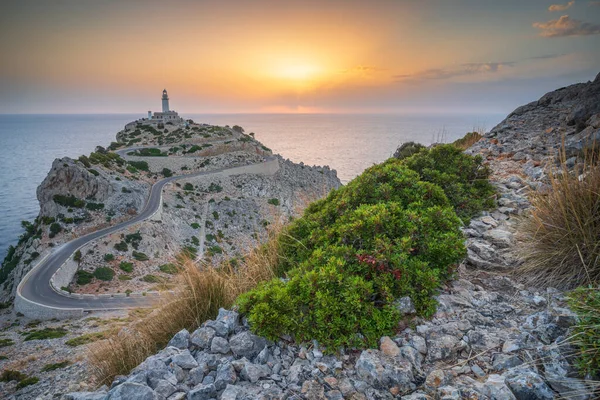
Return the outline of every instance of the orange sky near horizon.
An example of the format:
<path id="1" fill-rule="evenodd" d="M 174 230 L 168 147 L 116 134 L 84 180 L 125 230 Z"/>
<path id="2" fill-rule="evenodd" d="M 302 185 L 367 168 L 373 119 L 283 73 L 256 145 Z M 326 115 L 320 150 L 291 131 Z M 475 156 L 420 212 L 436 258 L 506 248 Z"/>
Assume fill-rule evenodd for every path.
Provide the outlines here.
<path id="1" fill-rule="evenodd" d="M 464 0 L 462 10 L 439 1 L 425 2 L 378 0 L 372 2 L 356 1 L 260 1 L 248 2 L 190 1 L 155 2 L 129 1 L 81 2 L 65 0 L 50 4 L 24 0 L 11 5 L 2 18 L 0 45 L 7 56 L 0 65 L 0 84 L 20 108 L 29 104 L 33 112 L 88 111 L 113 112 L 157 107 L 157 95 L 164 87 L 170 91 L 174 108 L 184 111 L 280 112 L 361 111 L 388 111 L 411 105 L 427 104 L 429 98 L 448 97 L 452 89 L 463 85 L 470 94 L 479 83 L 484 87 L 506 80 L 540 79 L 561 75 L 589 76 L 600 56 L 590 43 L 599 36 L 588 35 L 556 40 L 538 35 L 532 23 L 543 19 L 547 2 L 533 1 L 520 14 L 531 12 L 533 16 L 505 19 L 511 12 L 490 1 L 487 9 L 476 6 L 477 2 Z M 20 112 L 9 107 L 7 98 L 0 98 L 0 112 Z M 465 9 L 470 11 L 469 18 L 463 16 Z"/>

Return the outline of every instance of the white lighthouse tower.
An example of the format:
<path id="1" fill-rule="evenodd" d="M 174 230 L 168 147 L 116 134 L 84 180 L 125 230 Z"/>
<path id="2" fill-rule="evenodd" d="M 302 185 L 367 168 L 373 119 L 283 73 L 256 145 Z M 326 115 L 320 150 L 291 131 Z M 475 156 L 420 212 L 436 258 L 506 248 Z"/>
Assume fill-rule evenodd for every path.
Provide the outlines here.
<path id="1" fill-rule="evenodd" d="M 162 112 L 165 113 L 166 113 L 170 111 L 169 106 L 169 100 L 168 96 L 167 91 L 168 90 L 164 89 L 162 95 Z"/>

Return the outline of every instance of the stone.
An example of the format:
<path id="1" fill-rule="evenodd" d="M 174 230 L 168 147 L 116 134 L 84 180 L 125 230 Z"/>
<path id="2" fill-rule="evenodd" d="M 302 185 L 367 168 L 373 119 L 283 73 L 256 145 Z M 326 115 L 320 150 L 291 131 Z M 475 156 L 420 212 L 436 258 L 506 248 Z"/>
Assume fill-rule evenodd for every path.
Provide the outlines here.
<path id="1" fill-rule="evenodd" d="M 405 296 L 396 300 L 394 303 L 394 305 L 399 312 L 404 315 L 407 314 L 412 314 L 416 313 L 416 310 L 414 304 L 409 296 Z"/>
<path id="2" fill-rule="evenodd" d="M 153 390 L 149 387 L 141 384 L 135 383 L 126 382 L 122 384 L 109 391 L 108 395 L 107 400 L 155 400 L 157 399 L 156 395 Z"/>
<path id="3" fill-rule="evenodd" d="M 493 229 L 483 233 L 483 237 L 499 248 L 509 248 L 513 240 L 513 234 L 505 230 L 499 229 Z"/>
<path id="4" fill-rule="evenodd" d="M 265 365 L 256 364 L 250 363 L 246 363 L 240 374 L 242 379 L 249 381 L 253 383 L 257 382 L 260 379 L 269 376 L 271 372 L 269 367 Z"/>
<path id="5" fill-rule="evenodd" d="M 175 334 L 171 340 L 169 341 L 168 346 L 173 347 L 180 349 L 188 349 L 189 346 L 190 334 L 186 329 L 182 329 L 182 330 Z"/>
<path id="6" fill-rule="evenodd" d="M 461 400 L 461 396 L 459 390 L 454 387 L 450 386 L 445 386 L 441 387 L 437 390 L 438 398 L 440 400 Z"/>
<path id="7" fill-rule="evenodd" d="M 192 333 L 190 340 L 192 344 L 201 349 L 209 349 L 211 345 L 212 340 L 216 335 L 215 330 L 209 327 L 201 327 Z"/>
<path id="8" fill-rule="evenodd" d="M 325 398 L 326 396 L 327 400 L 343 400 L 344 398 L 342 394 L 339 390 L 331 390 L 325 393 Z"/>
<path id="9" fill-rule="evenodd" d="M 243 389 L 237 386 L 229 384 L 230 385 L 227 385 L 225 389 L 221 395 L 220 400 L 234 400 L 238 399 L 239 396 L 243 395 Z"/>
<path id="10" fill-rule="evenodd" d="M 176 387 L 172 384 L 165 380 L 161 380 L 158 384 L 154 386 L 154 391 L 159 397 L 160 398 L 167 398 L 177 391 Z"/>
<path id="11" fill-rule="evenodd" d="M 516 400 L 514 395 L 505 383 L 505 379 L 502 375 L 491 374 L 483 385 L 481 390 L 482 394 L 486 396 L 490 399 L 505 400 Z"/>
<path id="12" fill-rule="evenodd" d="M 225 338 L 216 336 L 218 337 L 214 337 L 211 343 L 211 352 L 214 353 L 227 354 L 230 350 L 229 342 Z"/>
<path id="13" fill-rule="evenodd" d="M 253 358 L 260 353 L 266 345 L 266 339 L 260 337 L 253 334 L 248 331 L 244 331 L 235 335 L 230 338 L 229 343 L 231 350 L 236 357 L 245 357 L 249 359 Z"/>
<path id="14" fill-rule="evenodd" d="M 384 354 L 388 356 L 393 357 L 397 356 L 400 352 L 400 349 L 395 342 L 391 340 L 388 336 L 385 336 L 380 339 L 380 349 Z"/>
<path id="15" fill-rule="evenodd" d="M 229 361 L 224 361 L 226 362 L 221 363 L 217 369 L 214 385 L 217 390 L 223 390 L 228 385 L 236 383 L 237 376 L 234 368 Z"/>
<path id="16" fill-rule="evenodd" d="M 487 374 L 476 364 L 473 364 L 471 367 L 471 371 L 477 376 L 479 377 L 483 377 Z"/>
<path id="17" fill-rule="evenodd" d="M 191 354 L 189 350 L 185 349 L 183 352 L 172 357 L 172 363 L 184 369 L 191 369 L 197 367 L 198 363 Z"/>
<path id="18" fill-rule="evenodd" d="M 218 322 L 222 322 L 228 327 L 229 333 L 233 333 L 238 326 L 239 320 L 239 315 L 236 311 L 228 310 L 220 308 L 216 320 Z"/>
<path id="19" fill-rule="evenodd" d="M 426 340 L 422 337 L 417 335 L 413 335 L 410 339 L 408 343 L 423 355 L 427 354 L 427 345 Z"/>
<path id="20" fill-rule="evenodd" d="M 554 394 L 550 388 L 538 374 L 531 370 L 525 369 L 520 367 L 516 367 L 505 373 L 506 384 L 515 396 L 517 400 L 527 400 L 531 399 L 544 400 L 550 400 L 554 399 Z"/>
<path id="21" fill-rule="evenodd" d="M 458 350 L 459 340 L 454 336 L 446 335 L 436 338 L 432 338 L 427 341 L 427 348 L 428 350 L 426 358 L 426 362 L 430 363 L 438 361 L 451 359 L 454 358 Z"/>
<path id="22" fill-rule="evenodd" d="M 203 366 L 191 369 L 188 375 L 187 380 L 188 385 L 193 386 L 195 386 L 199 384 L 203 381 L 205 374 Z"/>
<path id="23" fill-rule="evenodd" d="M 390 357 L 376 350 L 369 349 L 362 352 L 355 365 L 355 369 L 358 376 L 374 387 L 381 389 L 388 389 L 395 386 L 399 386 L 401 394 L 407 393 L 415 389 L 414 378 L 412 372 L 412 367 L 408 361 Z"/>
<path id="24" fill-rule="evenodd" d="M 255 362 L 259 364 L 265 364 L 268 362 L 271 355 L 268 347 L 265 347 L 257 356 Z"/>
<path id="25" fill-rule="evenodd" d="M 495 371 L 501 371 L 515 367 L 524 363 L 520 359 L 516 354 L 510 354 L 498 353 L 493 355 L 492 362 L 492 366 Z"/>
<path id="26" fill-rule="evenodd" d="M 212 398 L 216 397 L 217 393 L 216 387 L 212 384 L 203 385 L 205 384 L 200 384 L 193 389 L 189 391 L 187 398 L 189 400 L 208 400 Z"/>
<path id="27" fill-rule="evenodd" d="M 307 400 L 322 400 L 326 399 L 323 386 L 319 382 L 312 380 L 308 380 L 303 383 L 302 387 L 301 392 Z"/>
<path id="28" fill-rule="evenodd" d="M 448 383 L 448 378 L 442 369 L 435 369 L 428 374 L 425 380 L 425 387 L 431 390 L 435 390 L 440 387 Z"/>
<path id="29" fill-rule="evenodd" d="M 107 393 L 103 391 L 98 391 L 100 392 L 77 392 L 66 394 L 64 397 L 65 400 L 105 400 L 107 395 Z"/>
<path id="30" fill-rule="evenodd" d="M 223 322 L 219 321 L 215 321 L 209 320 L 210 321 L 206 321 L 203 325 L 204 327 L 211 328 L 215 331 L 215 335 L 218 337 L 226 337 L 230 334 L 229 329 L 227 325 Z"/>

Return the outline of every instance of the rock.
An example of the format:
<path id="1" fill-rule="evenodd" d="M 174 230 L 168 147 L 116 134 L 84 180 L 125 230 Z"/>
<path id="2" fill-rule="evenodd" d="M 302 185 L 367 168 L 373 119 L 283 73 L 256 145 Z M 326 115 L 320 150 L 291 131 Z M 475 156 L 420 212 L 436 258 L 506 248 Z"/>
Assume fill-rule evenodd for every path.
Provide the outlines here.
<path id="1" fill-rule="evenodd" d="M 483 377 L 487 374 L 476 364 L 473 364 L 471 367 L 471 371 L 477 376 L 479 377 Z"/>
<path id="2" fill-rule="evenodd" d="M 499 229 L 494 229 L 484 232 L 483 237 L 490 242 L 500 248 L 509 248 L 513 240 L 513 234 L 505 230 Z"/>
<path id="3" fill-rule="evenodd" d="M 268 362 L 271 355 L 268 347 L 265 347 L 257 356 L 255 362 L 259 364 L 265 364 Z"/>
<path id="4" fill-rule="evenodd" d="M 199 384 L 203 381 L 205 374 L 203 366 L 191 369 L 188 375 L 187 380 L 188 385 L 193 386 L 195 386 Z"/>
<path id="5" fill-rule="evenodd" d="M 216 336 L 218 337 L 214 337 L 211 343 L 211 352 L 214 353 L 227 354 L 230 350 L 229 342 L 225 338 Z"/>
<path id="6" fill-rule="evenodd" d="M 243 389 L 237 386 L 235 386 L 230 384 L 228 385 L 227 385 L 225 389 L 221 395 L 220 400 L 236 400 L 241 395 L 243 395 Z"/>
<path id="7" fill-rule="evenodd" d="M 339 390 L 331 390 L 325 393 L 325 398 L 326 396 L 327 400 L 343 400 L 344 398 L 342 394 Z"/>
<path id="8" fill-rule="evenodd" d="M 172 356 L 172 363 L 184 369 L 191 369 L 197 367 L 198 363 L 190 353 L 190 351 L 186 349 L 182 353 Z"/>
<path id="9" fill-rule="evenodd" d="M 304 395 L 307 400 L 322 400 L 326 399 L 324 392 L 323 384 L 322 385 L 316 381 L 312 380 L 308 380 L 303 383 L 301 391 Z"/>
<path id="10" fill-rule="evenodd" d="M 492 365 L 495 371 L 501 371 L 515 367 L 523 363 L 518 356 L 513 354 L 508 354 L 498 353 L 493 355 L 492 361 Z"/>
<path id="11" fill-rule="evenodd" d="M 177 391 L 176 387 L 167 381 L 165 380 L 161 380 L 154 388 L 154 392 L 157 394 L 159 398 L 164 399 L 162 398 L 167 398 Z"/>
<path id="12" fill-rule="evenodd" d="M 400 352 L 400 348 L 396 345 L 396 343 L 391 340 L 388 336 L 385 336 L 380 339 L 380 348 L 381 352 L 388 356 L 393 357 L 397 356 Z"/>
<path id="13" fill-rule="evenodd" d="M 443 370 L 439 369 L 435 369 L 428 374 L 425 380 L 425 387 L 430 390 L 434 391 L 438 388 L 448 383 L 448 379 L 446 375 Z"/>
<path id="14" fill-rule="evenodd" d="M 153 390 L 147 386 L 141 384 L 126 382 L 122 384 L 109 391 L 108 395 L 107 400 L 156 400 L 157 397 Z"/>
<path id="15" fill-rule="evenodd" d="M 399 312 L 403 315 L 408 314 L 412 314 L 416 313 L 416 310 L 414 304 L 409 296 L 405 296 L 396 300 L 394 303 L 394 305 Z"/>
<path id="16" fill-rule="evenodd" d="M 171 347 L 175 347 L 181 349 L 188 349 L 189 346 L 190 334 L 186 329 L 183 329 L 173 336 L 173 338 L 169 341 L 168 346 Z"/>
<path id="17" fill-rule="evenodd" d="M 216 335 L 215 330 L 209 327 L 202 327 L 193 332 L 190 339 L 191 344 L 201 349 L 209 349 L 211 345 L 213 339 Z"/>
<path id="18" fill-rule="evenodd" d="M 211 328 L 215 331 L 215 335 L 222 338 L 227 337 L 229 334 L 229 329 L 227 325 L 223 322 L 219 321 L 215 321 L 209 320 L 204 323 L 202 327 Z"/>
<path id="19" fill-rule="evenodd" d="M 446 360 L 454 358 L 458 350 L 459 340 L 454 336 L 446 335 L 436 338 L 432 338 L 427 340 L 427 348 L 428 350 L 426 358 L 426 363 L 432 363 L 437 361 Z"/>
<path id="20" fill-rule="evenodd" d="M 455 387 L 449 386 L 445 386 L 440 388 L 439 388 L 437 392 L 439 400 L 461 400 L 461 396 L 459 391 Z"/>
<path id="21" fill-rule="evenodd" d="M 244 331 L 231 337 L 229 343 L 231 350 L 236 357 L 244 357 L 251 359 L 258 355 L 266 345 L 266 341 L 264 338 L 257 336 L 253 334 L 248 331 Z"/>
<path id="22" fill-rule="evenodd" d="M 423 355 L 427 354 L 427 345 L 426 341 L 423 337 L 416 335 L 415 335 L 411 337 L 409 341 L 409 345 L 413 347 Z"/>
<path id="23" fill-rule="evenodd" d="M 250 382 L 253 383 L 257 382 L 260 379 L 269 376 L 271 372 L 268 366 L 264 365 L 250 363 L 246 363 L 241 372 L 241 378 Z"/>
<path id="24" fill-rule="evenodd" d="M 223 390 L 227 385 L 234 384 L 237 378 L 235 370 L 231 363 L 228 361 L 224 361 L 226 362 L 221 363 L 217 369 L 214 385 L 217 390 Z"/>
<path id="25" fill-rule="evenodd" d="M 103 391 L 99 392 L 77 392 L 66 394 L 64 397 L 65 400 L 105 400 L 107 395 L 107 393 Z"/>
<path id="26" fill-rule="evenodd" d="M 401 393 L 407 393 L 415 389 L 414 379 L 410 363 L 405 360 L 398 359 L 390 357 L 376 350 L 369 349 L 362 352 L 355 365 L 355 369 L 358 376 L 374 387 L 381 389 L 389 389 L 395 386 L 399 387 Z"/>
<path id="27" fill-rule="evenodd" d="M 506 384 L 515 396 L 517 400 L 527 400 L 531 399 L 542 400 L 550 400 L 554 399 L 554 395 L 552 391 L 540 376 L 531 370 L 518 367 L 510 370 L 505 374 Z"/>
<path id="28" fill-rule="evenodd" d="M 213 384 L 200 384 L 193 389 L 188 392 L 187 400 L 208 400 L 217 396 L 217 390 Z"/>
<path id="29" fill-rule="evenodd" d="M 516 400 L 514 395 L 509 388 L 505 383 L 505 379 L 503 376 L 492 374 L 488 378 L 484 384 L 482 389 L 482 393 L 486 396 L 491 399 L 500 400 Z"/>

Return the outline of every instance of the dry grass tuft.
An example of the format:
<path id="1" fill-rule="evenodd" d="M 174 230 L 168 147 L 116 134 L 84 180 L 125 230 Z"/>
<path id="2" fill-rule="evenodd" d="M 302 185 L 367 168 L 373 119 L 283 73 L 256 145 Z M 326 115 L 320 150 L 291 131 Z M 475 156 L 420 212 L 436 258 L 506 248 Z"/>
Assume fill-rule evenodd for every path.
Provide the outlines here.
<path id="1" fill-rule="evenodd" d="M 229 308 L 239 295 L 255 287 L 258 283 L 272 279 L 275 275 L 279 256 L 279 245 L 278 236 L 284 224 L 275 222 L 269 226 L 268 236 L 264 244 L 256 248 L 242 258 L 233 263 L 225 261 L 217 268 L 207 265 L 199 265 L 188 259 L 182 263 L 182 271 L 177 277 L 175 294 L 167 295 L 157 308 L 128 327 L 112 335 L 108 339 L 91 344 L 88 348 L 88 360 L 97 384 L 110 384 L 116 375 L 125 375 L 148 357 L 164 347 L 175 333 L 184 328 L 193 331 L 204 321 L 216 317 L 219 307 Z"/>
<path id="2" fill-rule="evenodd" d="M 567 168 L 563 151 L 560 167 L 549 174 L 550 190 L 534 193 L 531 198 L 532 210 L 529 216 L 521 221 L 519 230 L 520 254 L 524 262 L 517 275 L 534 285 L 551 286 L 563 289 L 570 289 L 583 285 L 600 283 L 600 166 L 590 161 L 594 159 L 594 152 L 587 155 L 581 168 L 571 171 Z"/>
<path id="3" fill-rule="evenodd" d="M 455 146 L 463 150 L 467 149 L 480 140 L 485 132 L 484 128 L 476 128 L 478 129 L 471 132 L 468 132 L 465 136 L 453 142 Z"/>

